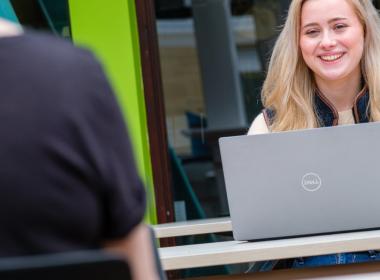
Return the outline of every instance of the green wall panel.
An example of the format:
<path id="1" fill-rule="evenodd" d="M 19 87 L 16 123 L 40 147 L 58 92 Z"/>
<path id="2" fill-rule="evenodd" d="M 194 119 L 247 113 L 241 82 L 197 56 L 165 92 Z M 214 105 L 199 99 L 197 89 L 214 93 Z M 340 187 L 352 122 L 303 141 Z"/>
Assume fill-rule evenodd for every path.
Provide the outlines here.
<path id="1" fill-rule="evenodd" d="M 90 48 L 102 62 L 104 67 L 116 93 L 126 120 L 127 122 L 137 162 L 140 175 L 147 187 L 148 201 L 147 221 L 151 223 L 156 223 L 156 219 L 151 162 L 150 158 L 145 106 L 140 60 L 139 45 L 135 6 L 133 0 L 114 0 L 110 1 L 98 0 L 69 0 L 69 5 L 72 36 L 75 44 Z"/>

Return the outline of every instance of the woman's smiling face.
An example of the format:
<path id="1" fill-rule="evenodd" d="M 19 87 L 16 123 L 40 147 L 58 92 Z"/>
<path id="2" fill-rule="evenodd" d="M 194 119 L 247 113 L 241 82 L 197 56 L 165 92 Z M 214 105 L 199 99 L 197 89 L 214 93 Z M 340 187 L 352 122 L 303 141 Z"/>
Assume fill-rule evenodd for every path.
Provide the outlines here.
<path id="1" fill-rule="evenodd" d="M 326 81 L 346 80 L 356 78 L 361 75 L 360 62 L 363 55 L 364 43 L 364 32 L 363 27 L 352 7 L 346 0 L 307 0 L 303 5 L 301 13 L 300 40 L 299 44 L 304 61 L 313 72 L 317 81 L 320 79 Z"/>

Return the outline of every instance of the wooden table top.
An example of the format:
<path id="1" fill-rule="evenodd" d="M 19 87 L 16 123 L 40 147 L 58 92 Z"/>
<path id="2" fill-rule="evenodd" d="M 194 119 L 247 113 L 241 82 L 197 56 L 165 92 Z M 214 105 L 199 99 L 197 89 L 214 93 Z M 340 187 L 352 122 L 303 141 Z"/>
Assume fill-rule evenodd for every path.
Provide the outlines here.
<path id="1" fill-rule="evenodd" d="M 184 236 L 191 235 L 212 233 L 227 232 L 232 231 L 231 221 L 229 217 L 223 218 L 217 218 L 198 220 L 193 220 L 181 222 L 169 223 L 154 225 L 153 229 L 157 238 L 173 237 L 180 236 Z"/>
<path id="2" fill-rule="evenodd" d="M 338 253 L 373 250 L 380 247 L 380 230 L 360 232 L 336 234 L 297 238 L 257 242 L 235 241 L 218 242 L 212 243 L 190 245 L 160 248 L 159 252 L 164 270 L 168 270 L 219 265 L 280 259 Z"/>

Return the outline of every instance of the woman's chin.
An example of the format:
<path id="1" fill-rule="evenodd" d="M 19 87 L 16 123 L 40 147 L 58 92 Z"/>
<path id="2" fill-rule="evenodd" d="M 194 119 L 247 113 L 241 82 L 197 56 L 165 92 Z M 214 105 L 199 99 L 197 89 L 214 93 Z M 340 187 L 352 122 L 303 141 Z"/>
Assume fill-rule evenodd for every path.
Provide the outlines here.
<path id="1" fill-rule="evenodd" d="M 317 75 L 319 78 L 320 79 L 327 82 L 332 82 L 345 79 L 348 76 L 344 74 L 346 73 L 338 72 L 330 72 L 326 73 L 320 73 Z"/>

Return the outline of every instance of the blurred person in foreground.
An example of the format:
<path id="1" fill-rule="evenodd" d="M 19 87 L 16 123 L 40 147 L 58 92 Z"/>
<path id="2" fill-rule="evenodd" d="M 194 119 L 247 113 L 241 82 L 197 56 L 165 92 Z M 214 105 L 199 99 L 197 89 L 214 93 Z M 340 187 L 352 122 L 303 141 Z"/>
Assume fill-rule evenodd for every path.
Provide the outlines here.
<path id="1" fill-rule="evenodd" d="M 97 249 L 102 249 L 123 254 L 128 259 L 134 279 L 157 279 L 148 228 L 141 223 L 145 209 L 145 192 L 136 171 L 126 127 L 112 91 L 100 65 L 88 51 L 74 47 L 70 42 L 29 30 L 25 32 L 19 27 L 0 18 L 0 194 L 0 257 L 9 257 Z"/>

